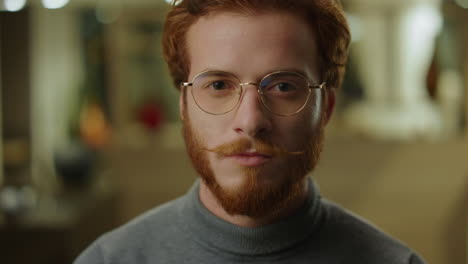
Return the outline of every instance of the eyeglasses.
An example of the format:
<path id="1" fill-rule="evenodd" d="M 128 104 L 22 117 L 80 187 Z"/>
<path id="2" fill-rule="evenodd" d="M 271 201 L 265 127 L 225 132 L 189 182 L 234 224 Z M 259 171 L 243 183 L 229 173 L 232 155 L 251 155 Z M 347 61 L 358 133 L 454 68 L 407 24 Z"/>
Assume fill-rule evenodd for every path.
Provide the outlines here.
<path id="1" fill-rule="evenodd" d="M 206 71 L 198 74 L 194 77 L 192 82 L 185 82 L 181 83 L 182 88 L 192 86 L 191 93 L 193 98 L 198 107 L 206 113 L 214 115 L 220 115 L 225 114 L 233 110 L 239 103 L 241 99 L 244 86 L 251 85 L 257 86 L 257 91 L 265 108 L 274 114 L 281 116 L 290 116 L 298 113 L 303 110 L 311 96 L 312 89 L 325 89 L 325 83 L 318 85 L 311 85 L 308 79 L 300 73 L 285 71 L 278 71 L 265 75 L 258 84 L 249 82 L 243 83 L 234 75 L 231 73 L 220 71 Z"/>

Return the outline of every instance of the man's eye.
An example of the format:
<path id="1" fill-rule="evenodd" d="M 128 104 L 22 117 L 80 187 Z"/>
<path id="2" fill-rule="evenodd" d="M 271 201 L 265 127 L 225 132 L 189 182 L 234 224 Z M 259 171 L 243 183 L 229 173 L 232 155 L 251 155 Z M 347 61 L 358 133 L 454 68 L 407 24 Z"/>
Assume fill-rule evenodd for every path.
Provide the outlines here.
<path id="1" fill-rule="evenodd" d="M 222 81 L 216 81 L 214 82 L 210 85 L 213 89 L 218 90 L 222 90 L 228 88 L 228 84 L 227 86 L 226 82 Z"/>
<path id="2" fill-rule="evenodd" d="M 289 92 L 297 90 L 296 89 L 296 87 L 290 83 L 283 82 L 275 84 L 272 88 L 273 91 L 285 92 Z"/>

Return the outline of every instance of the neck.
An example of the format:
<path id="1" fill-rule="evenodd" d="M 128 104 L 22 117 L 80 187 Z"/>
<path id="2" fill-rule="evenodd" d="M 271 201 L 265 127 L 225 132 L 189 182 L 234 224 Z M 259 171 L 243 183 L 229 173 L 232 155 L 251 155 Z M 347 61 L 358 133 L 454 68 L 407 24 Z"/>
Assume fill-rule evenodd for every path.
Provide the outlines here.
<path id="1" fill-rule="evenodd" d="M 257 227 L 267 225 L 275 222 L 292 214 L 300 208 L 303 204 L 308 194 L 308 190 L 307 177 L 302 182 L 301 194 L 297 196 L 297 198 L 290 201 L 289 205 L 285 207 L 285 209 L 279 212 L 277 212 L 259 218 L 255 218 L 243 215 L 231 215 L 225 211 L 223 207 L 219 204 L 217 199 L 215 196 L 202 180 L 200 183 L 199 192 L 200 200 L 205 207 L 212 213 L 218 217 L 228 222 L 238 226 L 245 227 Z"/>

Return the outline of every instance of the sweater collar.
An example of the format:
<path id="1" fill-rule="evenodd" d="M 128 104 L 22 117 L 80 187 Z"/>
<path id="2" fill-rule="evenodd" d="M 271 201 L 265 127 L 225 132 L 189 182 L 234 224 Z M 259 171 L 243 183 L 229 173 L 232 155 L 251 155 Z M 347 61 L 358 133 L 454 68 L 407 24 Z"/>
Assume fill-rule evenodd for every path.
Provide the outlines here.
<path id="1" fill-rule="evenodd" d="M 185 219 L 185 225 L 196 241 L 204 245 L 218 250 L 240 255 L 258 255 L 269 254 L 287 249 L 308 238 L 314 231 L 319 223 L 321 212 L 321 207 L 319 191 L 311 179 L 308 181 L 309 187 L 309 192 L 303 207 L 290 216 L 275 223 L 264 226 L 254 228 L 242 227 L 232 224 L 212 214 L 201 202 L 199 198 L 199 180 L 197 180 L 186 196 L 186 205 L 183 210 L 181 219 Z"/>

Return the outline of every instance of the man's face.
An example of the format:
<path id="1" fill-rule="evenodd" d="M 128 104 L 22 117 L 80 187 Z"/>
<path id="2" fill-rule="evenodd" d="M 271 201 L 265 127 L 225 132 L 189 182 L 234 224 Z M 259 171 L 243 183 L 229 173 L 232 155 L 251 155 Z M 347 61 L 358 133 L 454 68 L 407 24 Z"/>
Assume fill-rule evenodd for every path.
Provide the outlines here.
<path id="1" fill-rule="evenodd" d="M 199 108 L 193 98 L 189 86 L 181 95 L 181 110 L 184 120 L 184 136 L 189 154 L 196 169 L 210 190 L 228 213 L 260 217 L 282 209 L 303 190 L 306 174 L 316 165 L 322 142 L 322 91 L 312 90 L 310 99 L 302 111 L 292 116 L 279 116 L 270 112 L 262 105 L 256 86 L 248 85 L 243 88 L 241 102 L 231 111 L 222 115 L 210 115 Z M 200 18 L 187 32 L 187 45 L 190 61 L 189 82 L 199 73 L 208 70 L 217 70 L 233 73 L 243 82 L 257 83 L 262 77 L 271 72 L 283 70 L 303 71 L 313 86 L 319 83 L 315 35 L 300 18 L 285 13 L 271 12 L 253 16 L 222 12 Z M 283 154 L 273 151 L 280 148 Z"/>

